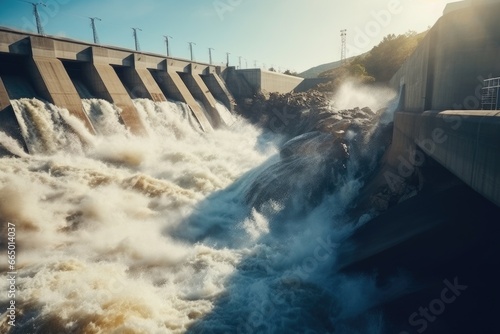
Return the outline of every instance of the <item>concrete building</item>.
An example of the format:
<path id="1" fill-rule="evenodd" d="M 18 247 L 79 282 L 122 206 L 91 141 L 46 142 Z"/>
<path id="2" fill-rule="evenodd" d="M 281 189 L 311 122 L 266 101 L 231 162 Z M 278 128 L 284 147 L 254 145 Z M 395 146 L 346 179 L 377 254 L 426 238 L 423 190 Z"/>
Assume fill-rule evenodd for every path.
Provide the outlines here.
<path id="1" fill-rule="evenodd" d="M 500 12 L 500 1 L 476 0 L 450 5 L 443 16 L 429 32 L 416 50 L 403 65 L 391 80 L 391 85 L 400 92 L 400 103 L 394 121 L 393 147 L 390 160 L 396 174 L 402 160 L 408 159 L 408 153 L 417 148 L 441 164 L 482 195 L 498 205 L 500 205 L 500 117 L 500 110 L 481 110 L 482 104 L 483 87 L 487 78 L 496 78 L 500 76 L 500 29 L 498 29 L 498 19 Z"/>

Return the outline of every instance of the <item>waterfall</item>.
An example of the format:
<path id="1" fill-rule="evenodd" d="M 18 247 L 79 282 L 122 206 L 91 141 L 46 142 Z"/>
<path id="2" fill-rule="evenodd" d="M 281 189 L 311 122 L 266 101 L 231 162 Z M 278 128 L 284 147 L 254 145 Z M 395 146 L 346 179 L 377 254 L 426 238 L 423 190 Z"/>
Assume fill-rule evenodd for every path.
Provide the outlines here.
<path id="1" fill-rule="evenodd" d="M 119 108 L 103 100 L 83 99 L 83 106 L 97 132 L 96 137 L 82 133 L 84 125 L 66 111 L 36 99 L 19 99 L 12 102 L 31 155 L 18 159 L 0 158 L 0 218 L 16 225 L 19 268 L 17 306 L 20 313 L 15 330 L 25 333 L 36 327 L 38 332 L 107 333 L 115 331 L 139 333 L 293 332 L 302 333 L 309 329 L 322 332 L 349 327 L 348 318 L 368 312 L 363 322 L 352 333 L 380 333 L 380 315 L 366 311 L 378 300 L 377 290 L 371 278 L 352 279 L 335 274 L 336 252 L 339 242 L 363 223 L 347 219 L 345 210 L 357 195 L 361 183 L 355 172 L 347 172 L 358 167 L 347 162 L 347 147 L 329 136 L 313 133 L 288 142 L 281 136 L 257 128 L 226 110 L 231 119 L 231 125 L 209 133 L 202 132 L 189 107 L 180 103 L 133 99 L 134 104 L 149 135 L 141 137 L 131 135 L 121 121 Z M 5 294 L 0 297 L 0 306 L 8 303 Z M 7 289 L 7 281 L 2 280 L 0 289 Z M 0 134 L 0 143 L 9 142 Z M 369 296 L 367 303 L 362 294 Z"/>
<path id="2" fill-rule="evenodd" d="M 65 150 L 75 152 L 81 152 L 83 148 L 80 140 L 74 130 L 67 124 L 74 123 L 75 119 L 71 116 L 67 110 L 39 100 L 22 98 L 18 100 L 12 100 L 11 103 L 14 109 L 23 136 L 28 147 L 29 152 L 33 154 L 52 154 L 60 150 Z"/>
<path id="3" fill-rule="evenodd" d="M 218 100 L 216 100 L 216 108 L 221 118 L 225 124 L 229 125 L 233 124 L 235 120 L 233 115 L 232 114 L 222 102 Z"/>

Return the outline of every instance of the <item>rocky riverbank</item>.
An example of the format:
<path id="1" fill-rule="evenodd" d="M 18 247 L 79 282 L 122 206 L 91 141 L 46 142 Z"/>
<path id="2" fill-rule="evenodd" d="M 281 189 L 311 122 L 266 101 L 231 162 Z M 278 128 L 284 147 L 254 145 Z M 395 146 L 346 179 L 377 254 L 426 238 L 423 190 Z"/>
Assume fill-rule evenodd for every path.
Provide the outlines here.
<path id="1" fill-rule="evenodd" d="M 345 173 L 347 164 L 356 165 L 354 177 L 367 186 L 362 189 L 358 201 L 352 204 L 352 216 L 360 216 L 368 212 L 375 216 L 395 205 L 403 199 L 412 195 L 420 188 L 418 170 L 396 188 L 392 187 L 375 175 L 384 169 L 381 162 L 392 142 L 392 122 L 381 121 L 387 110 L 373 110 L 365 106 L 342 110 L 337 109 L 333 106 L 331 97 L 323 93 L 315 91 L 281 94 L 275 93 L 257 95 L 253 98 L 242 99 L 239 104 L 242 115 L 256 125 L 273 132 L 281 134 L 290 142 L 283 145 L 282 156 L 315 156 L 320 155 L 327 170 L 336 170 L 334 179 Z M 331 185 L 324 189 L 332 189 Z"/>

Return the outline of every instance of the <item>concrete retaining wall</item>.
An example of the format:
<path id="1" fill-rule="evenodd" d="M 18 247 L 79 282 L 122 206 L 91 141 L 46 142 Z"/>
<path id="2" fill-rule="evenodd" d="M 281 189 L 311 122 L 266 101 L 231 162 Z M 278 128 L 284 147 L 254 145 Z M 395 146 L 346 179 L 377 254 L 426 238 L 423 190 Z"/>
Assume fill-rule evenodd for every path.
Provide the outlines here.
<path id="1" fill-rule="evenodd" d="M 252 89 L 254 93 L 263 91 L 268 92 L 287 93 L 293 91 L 304 79 L 302 78 L 259 69 L 247 69 L 243 70 L 236 70 L 236 73 L 244 78 L 246 82 Z"/>
<path id="2" fill-rule="evenodd" d="M 398 151 L 406 156 L 409 148 L 408 143 L 412 143 L 418 147 L 487 199 L 500 206 L 500 172 L 498 168 L 500 164 L 500 157 L 498 153 L 500 140 L 500 111 L 483 111 L 479 110 L 461 111 L 456 111 L 428 112 L 421 114 L 399 112 L 395 114 L 394 144 L 402 143 L 399 148 L 393 147 L 394 152 Z"/>

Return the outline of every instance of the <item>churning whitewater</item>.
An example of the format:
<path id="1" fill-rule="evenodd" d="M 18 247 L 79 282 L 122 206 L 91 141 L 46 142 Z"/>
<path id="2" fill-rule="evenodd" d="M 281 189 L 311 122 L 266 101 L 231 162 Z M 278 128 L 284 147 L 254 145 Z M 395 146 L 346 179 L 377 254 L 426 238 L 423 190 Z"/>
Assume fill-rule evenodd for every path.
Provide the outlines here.
<path id="1" fill-rule="evenodd" d="M 0 143 L 19 157 L 3 157 L 0 161 L 0 218 L 17 226 L 18 274 L 17 321 L 10 333 L 185 333 L 317 333 L 381 333 L 381 315 L 369 313 L 354 328 L 345 320 L 366 311 L 377 301 L 379 293 L 369 277 L 349 278 L 334 272 L 337 244 L 365 220 L 349 222 L 345 210 L 362 185 L 356 173 L 358 166 L 342 157 L 336 165 L 325 164 L 324 153 L 319 150 L 301 157 L 280 148 L 291 148 L 302 140 L 330 141 L 314 133 L 283 145 L 285 138 L 256 128 L 240 118 L 235 118 L 232 126 L 207 133 L 202 132 L 186 104 L 135 99 L 134 103 L 148 134 L 142 137 L 132 136 L 119 120 L 120 109 L 104 100 L 84 99 L 83 105 L 97 133 L 92 136 L 82 123 L 65 110 L 36 99 L 12 100 L 30 155 L 4 134 L 0 132 Z M 1 307 L 8 305 L 7 295 L 1 295 Z M 7 280 L 1 280 L 0 289 L 7 291 Z"/>

